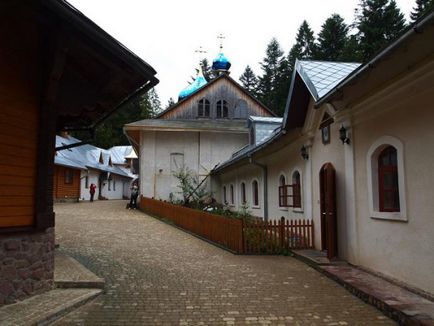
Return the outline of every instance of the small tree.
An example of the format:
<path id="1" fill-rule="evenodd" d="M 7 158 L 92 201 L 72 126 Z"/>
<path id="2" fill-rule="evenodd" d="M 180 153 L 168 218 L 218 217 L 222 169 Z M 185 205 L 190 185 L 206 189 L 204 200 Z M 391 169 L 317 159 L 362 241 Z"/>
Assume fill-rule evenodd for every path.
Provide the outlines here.
<path id="1" fill-rule="evenodd" d="M 185 166 L 184 166 L 173 172 L 173 176 L 178 179 L 178 187 L 182 191 L 178 192 L 183 196 L 182 202 L 183 206 L 193 207 L 198 208 L 202 208 L 205 199 L 212 195 L 206 190 L 206 184 L 200 182 L 198 177 L 192 170 Z"/>

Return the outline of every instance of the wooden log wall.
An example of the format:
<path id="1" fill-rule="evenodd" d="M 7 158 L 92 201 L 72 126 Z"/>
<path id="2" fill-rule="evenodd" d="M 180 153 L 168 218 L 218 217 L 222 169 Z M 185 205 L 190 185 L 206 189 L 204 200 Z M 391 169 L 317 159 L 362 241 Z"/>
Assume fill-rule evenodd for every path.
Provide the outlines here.
<path id="1" fill-rule="evenodd" d="M 71 199 L 78 200 L 80 197 L 80 170 L 76 169 L 72 169 L 60 166 L 55 166 L 54 179 L 53 177 L 54 186 L 54 191 L 53 195 L 55 200 L 66 199 Z M 72 175 L 72 183 L 66 183 L 65 176 L 68 170 Z"/>

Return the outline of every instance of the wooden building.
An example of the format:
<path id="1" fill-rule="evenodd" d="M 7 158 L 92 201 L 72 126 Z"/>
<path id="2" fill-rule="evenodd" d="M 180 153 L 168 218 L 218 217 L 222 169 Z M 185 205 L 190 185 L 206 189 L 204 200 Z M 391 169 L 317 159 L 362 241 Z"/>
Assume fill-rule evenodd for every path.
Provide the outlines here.
<path id="1" fill-rule="evenodd" d="M 216 165 L 230 158 L 233 152 L 237 151 L 248 145 L 250 136 L 247 126 L 249 116 L 274 117 L 274 113 L 253 97 L 235 81 L 229 76 L 227 71 L 219 69 L 220 75 L 207 83 L 199 68 L 199 73 L 194 82 L 180 93 L 180 100 L 171 107 L 164 111 L 155 119 L 142 120 L 128 124 L 124 127 L 125 132 L 138 153 L 140 162 L 140 186 L 142 196 L 168 200 L 180 197 L 179 185 L 173 174 L 183 168 L 188 168 L 198 179 L 203 180 Z"/>
<path id="2" fill-rule="evenodd" d="M 121 103 L 130 97 L 147 90 L 159 81 L 154 77 L 156 72 L 147 64 L 136 56 L 65 1 L 59 0 L 6 0 L 0 2 L 0 37 L 2 44 L 0 55 L 0 256 L 8 258 L 8 273 L 0 268 L 0 279 L 5 280 L 0 289 L 0 305 L 52 288 L 54 261 L 54 219 L 53 202 L 54 144 L 57 130 L 78 128 L 91 129 L 119 107 Z M 35 250 L 42 247 L 47 250 Z"/>

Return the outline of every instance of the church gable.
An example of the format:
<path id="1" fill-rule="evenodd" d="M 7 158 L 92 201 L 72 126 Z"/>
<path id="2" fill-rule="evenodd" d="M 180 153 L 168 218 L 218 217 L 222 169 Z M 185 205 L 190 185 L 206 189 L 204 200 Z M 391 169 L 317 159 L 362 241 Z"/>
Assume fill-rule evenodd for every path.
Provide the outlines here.
<path id="1" fill-rule="evenodd" d="M 276 115 L 272 112 L 248 93 L 237 83 L 233 79 L 226 75 L 222 75 L 204 86 L 196 92 L 188 97 L 180 101 L 173 106 L 162 113 L 157 118 L 162 119 L 246 119 L 250 116 L 259 116 L 270 117 Z"/>

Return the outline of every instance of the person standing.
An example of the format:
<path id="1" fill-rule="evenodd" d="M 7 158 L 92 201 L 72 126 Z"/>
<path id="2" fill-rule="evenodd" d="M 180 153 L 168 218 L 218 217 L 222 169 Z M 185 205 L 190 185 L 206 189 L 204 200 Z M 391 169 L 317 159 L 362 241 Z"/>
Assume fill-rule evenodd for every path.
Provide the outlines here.
<path id="1" fill-rule="evenodd" d="M 89 189 L 90 197 L 90 202 L 93 202 L 94 201 L 94 197 L 96 189 L 96 185 L 92 183 L 90 186 L 90 191 Z"/>
<path id="2" fill-rule="evenodd" d="M 136 185 L 135 184 L 132 188 L 131 193 L 131 197 L 129 207 L 131 209 L 136 209 L 137 207 L 137 200 L 139 192 L 138 190 L 138 186 Z"/>

